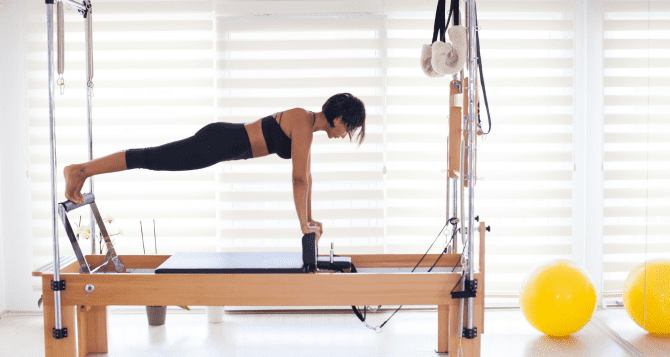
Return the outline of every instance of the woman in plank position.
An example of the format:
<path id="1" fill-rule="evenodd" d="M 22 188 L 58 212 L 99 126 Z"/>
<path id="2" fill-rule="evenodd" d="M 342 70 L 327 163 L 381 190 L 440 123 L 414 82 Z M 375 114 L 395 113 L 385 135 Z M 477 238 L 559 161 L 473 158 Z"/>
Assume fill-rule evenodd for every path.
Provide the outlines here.
<path id="1" fill-rule="evenodd" d="M 157 171 L 180 171 L 201 169 L 223 161 L 246 159 L 265 156 L 275 153 L 281 158 L 292 159 L 292 179 L 295 205 L 303 233 L 315 233 L 318 241 L 323 231 L 322 224 L 311 218 L 311 189 L 312 185 L 310 151 L 314 132 L 325 131 L 329 138 L 343 138 L 348 134 L 351 140 L 353 134 L 359 127 L 358 141 L 360 146 L 365 136 L 365 108 L 362 101 L 349 93 L 340 93 L 329 98 L 322 107 L 322 112 L 316 113 L 299 108 L 292 109 L 271 115 L 247 124 L 235 124 L 222 122 L 210 123 L 188 138 L 159 146 L 141 149 L 129 149 L 81 164 L 68 165 L 64 170 L 66 185 L 65 198 L 76 203 L 85 203 L 81 190 L 86 179 L 95 175 L 139 168 Z"/>

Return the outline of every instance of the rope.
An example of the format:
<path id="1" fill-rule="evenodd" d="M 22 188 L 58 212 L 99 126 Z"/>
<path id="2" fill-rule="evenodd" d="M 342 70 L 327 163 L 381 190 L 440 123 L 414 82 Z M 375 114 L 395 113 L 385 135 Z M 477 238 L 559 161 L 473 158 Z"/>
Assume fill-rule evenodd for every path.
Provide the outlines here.
<path id="1" fill-rule="evenodd" d="M 428 271 L 431 272 L 435 266 L 442 256 L 446 252 L 454 238 L 457 231 L 456 226 L 456 218 L 454 217 L 449 220 L 438 234 L 434 241 L 423 256 L 415 266 L 410 273 L 414 272 L 427 255 L 430 250 L 442 233 L 448 226 L 450 224 L 454 225 L 454 229 L 452 232 L 451 238 L 447 245 L 434 263 Z M 358 311 L 356 307 L 352 306 L 353 310 L 356 315 L 365 325 L 367 327 L 374 330 L 378 333 L 380 333 L 382 329 L 389 321 L 404 305 L 400 305 L 393 313 L 389 318 L 380 325 L 376 327 L 367 324 L 366 319 L 367 306 L 364 307 L 364 314 L 362 314 Z M 356 268 L 352 268 L 352 272 L 356 272 L 353 270 Z M 461 256 L 464 254 L 462 252 Z M 456 265 L 452 271 L 455 269 Z"/>

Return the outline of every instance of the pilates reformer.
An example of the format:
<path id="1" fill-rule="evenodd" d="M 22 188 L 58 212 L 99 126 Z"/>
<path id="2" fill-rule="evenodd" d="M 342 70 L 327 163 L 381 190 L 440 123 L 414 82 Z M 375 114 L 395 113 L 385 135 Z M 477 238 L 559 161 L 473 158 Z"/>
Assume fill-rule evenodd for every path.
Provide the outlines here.
<path id="1" fill-rule="evenodd" d="M 54 249 L 53 272 L 37 271 L 32 275 L 41 277 L 44 305 L 45 356 L 86 356 L 90 353 L 107 353 L 108 349 L 106 318 L 108 305 L 166 306 L 170 305 L 225 306 L 313 306 L 315 301 L 327 306 L 355 306 L 438 305 L 438 353 L 471 357 L 480 356 L 481 336 L 484 332 L 484 308 L 485 232 L 490 230 L 474 213 L 474 191 L 476 180 L 476 142 L 482 131 L 477 121 L 479 114 L 477 68 L 481 73 L 475 0 L 467 1 L 466 21 L 468 32 L 468 72 L 475 85 L 460 71 L 460 81 L 455 74 L 450 84 L 447 195 L 447 224 L 454 228 L 442 254 L 353 255 L 346 257 L 319 255 L 314 235 L 303 235 L 301 253 L 178 253 L 171 256 L 161 255 L 145 256 L 117 255 L 97 208 L 90 177 L 90 193 L 84 195 L 85 203 L 79 204 L 67 201 L 56 204 L 56 183 L 53 57 L 53 4 L 58 6 L 59 75 L 63 73 L 62 50 L 63 4 L 74 6 L 85 18 L 89 139 L 89 157 L 92 161 L 91 101 L 93 84 L 91 1 L 47 0 L 47 21 L 52 201 Z M 96 222 L 107 249 L 106 255 L 83 255 L 67 217 L 68 212 L 86 206 L 91 209 L 91 232 L 94 237 Z M 65 229 L 77 259 L 61 266 L 57 223 L 59 217 Z M 474 271 L 474 237 L 479 231 L 479 272 Z M 440 272 L 417 272 L 408 274 L 401 269 L 416 268 L 439 268 Z M 463 252 L 458 254 L 457 232 L 463 245 Z M 465 189 L 469 192 L 467 206 L 465 202 Z M 381 331 L 381 326 L 366 326 Z M 58 80 L 62 93 L 64 81 Z M 454 18 L 460 15 L 457 5 Z M 95 254 L 95 239 L 91 250 Z"/>
<path id="2" fill-rule="evenodd" d="M 422 255 L 412 254 L 335 256 L 331 248 L 330 255 L 319 255 L 314 233 L 302 236 L 302 252 L 204 253 L 178 253 L 173 255 L 129 256 L 110 254 L 104 255 L 83 255 L 73 243 L 77 259 L 60 268 L 60 281 L 55 281 L 52 273 L 34 272 L 33 276 L 41 276 L 44 301 L 45 346 L 46 356 L 86 356 L 90 353 L 108 353 L 106 317 L 108 305 L 166 306 L 171 305 L 225 306 L 311 306 L 316 301 L 326 306 L 438 305 L 438 352 L 456 351 L 461 344 L 465 356 L 479 356 L 480 337 L 459 341 L 459 299 L 454 299 L 454 287 L 462 280 L 461 254 L 429 254 L 421 264 L 414 264 Z M 67 220 L 66 212 L 89 205 L 97 207 L 93 194 L 84 194 L 85 203 L 79 205 L 69 201 L 59 203 L 59 212 L 71 242 L 77 242 Z M 57 339 L 55 330 L 49 328 L 56 311 L 51 290 L 63 293 L 60 306 L 64 332 Z M 475 292 L 473 310 L 479 334 L 483 333 L 484 296 Z M 479 253 L 480 271 L 473 276 L 483 289 L 485 225 L 482 221 L 479 226 L 481 244 Z M 397 268 L 422 267 L 439 267 L 443 272 L 428 273 L 424 271 L 409 274 Z M 96 219 L 102 234 L 106 236 L 104 222 L 97 214 Z M 109 253 L 114 251 L 112 243 L 105 238 Z M 68 328 L 77 334 L 77 339 L 68 334 Z"/>

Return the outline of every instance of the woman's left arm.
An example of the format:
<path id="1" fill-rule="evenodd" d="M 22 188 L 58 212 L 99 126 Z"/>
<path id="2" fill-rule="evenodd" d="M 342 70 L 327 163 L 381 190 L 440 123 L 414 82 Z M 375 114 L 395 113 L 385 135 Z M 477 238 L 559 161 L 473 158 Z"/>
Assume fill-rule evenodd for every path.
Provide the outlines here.
<path id="1" fill-rule="evenodd" d="M 308 222 L 318 226 L 322 235 L 323 232 L 322 223 L 317 221 L 314 221 L 312 217 L 311 204 L 312 181 L 311 170 L 311 150 L 310 153 L 308 157 L 308 166 L 307 164 L 308 172 L 308 189 L 307 208 Z"/>
<path id="2" fill-rule="evenodd" d="M 308 221 L 312 221 L 311 200 L 312 185 L 311 166 L 311 149 L 308 158 L 307 164 L 308 186 L 307 207 L 307 217 Z"/>

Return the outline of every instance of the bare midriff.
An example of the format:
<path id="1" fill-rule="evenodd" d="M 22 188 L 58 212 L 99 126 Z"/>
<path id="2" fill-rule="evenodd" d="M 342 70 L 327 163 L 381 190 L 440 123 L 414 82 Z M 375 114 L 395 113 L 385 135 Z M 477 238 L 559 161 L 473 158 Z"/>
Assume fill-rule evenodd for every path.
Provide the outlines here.
<path id="1" fill-rule="evenodd" d="M 245 128 L 248 134 L 252 149 L 253 158 L 265 156 L 269 155 L 269 153 L 262 129 L 262 119 L 259 119 L 253 122 L 245 124 Z M 284 113 L 282 116 L 283 119 L 286 119 L 288 113 Z M 279 113 L 274 116 L 276 121 Z M 285 132 L 287 131 L 282 128 Z"/>

